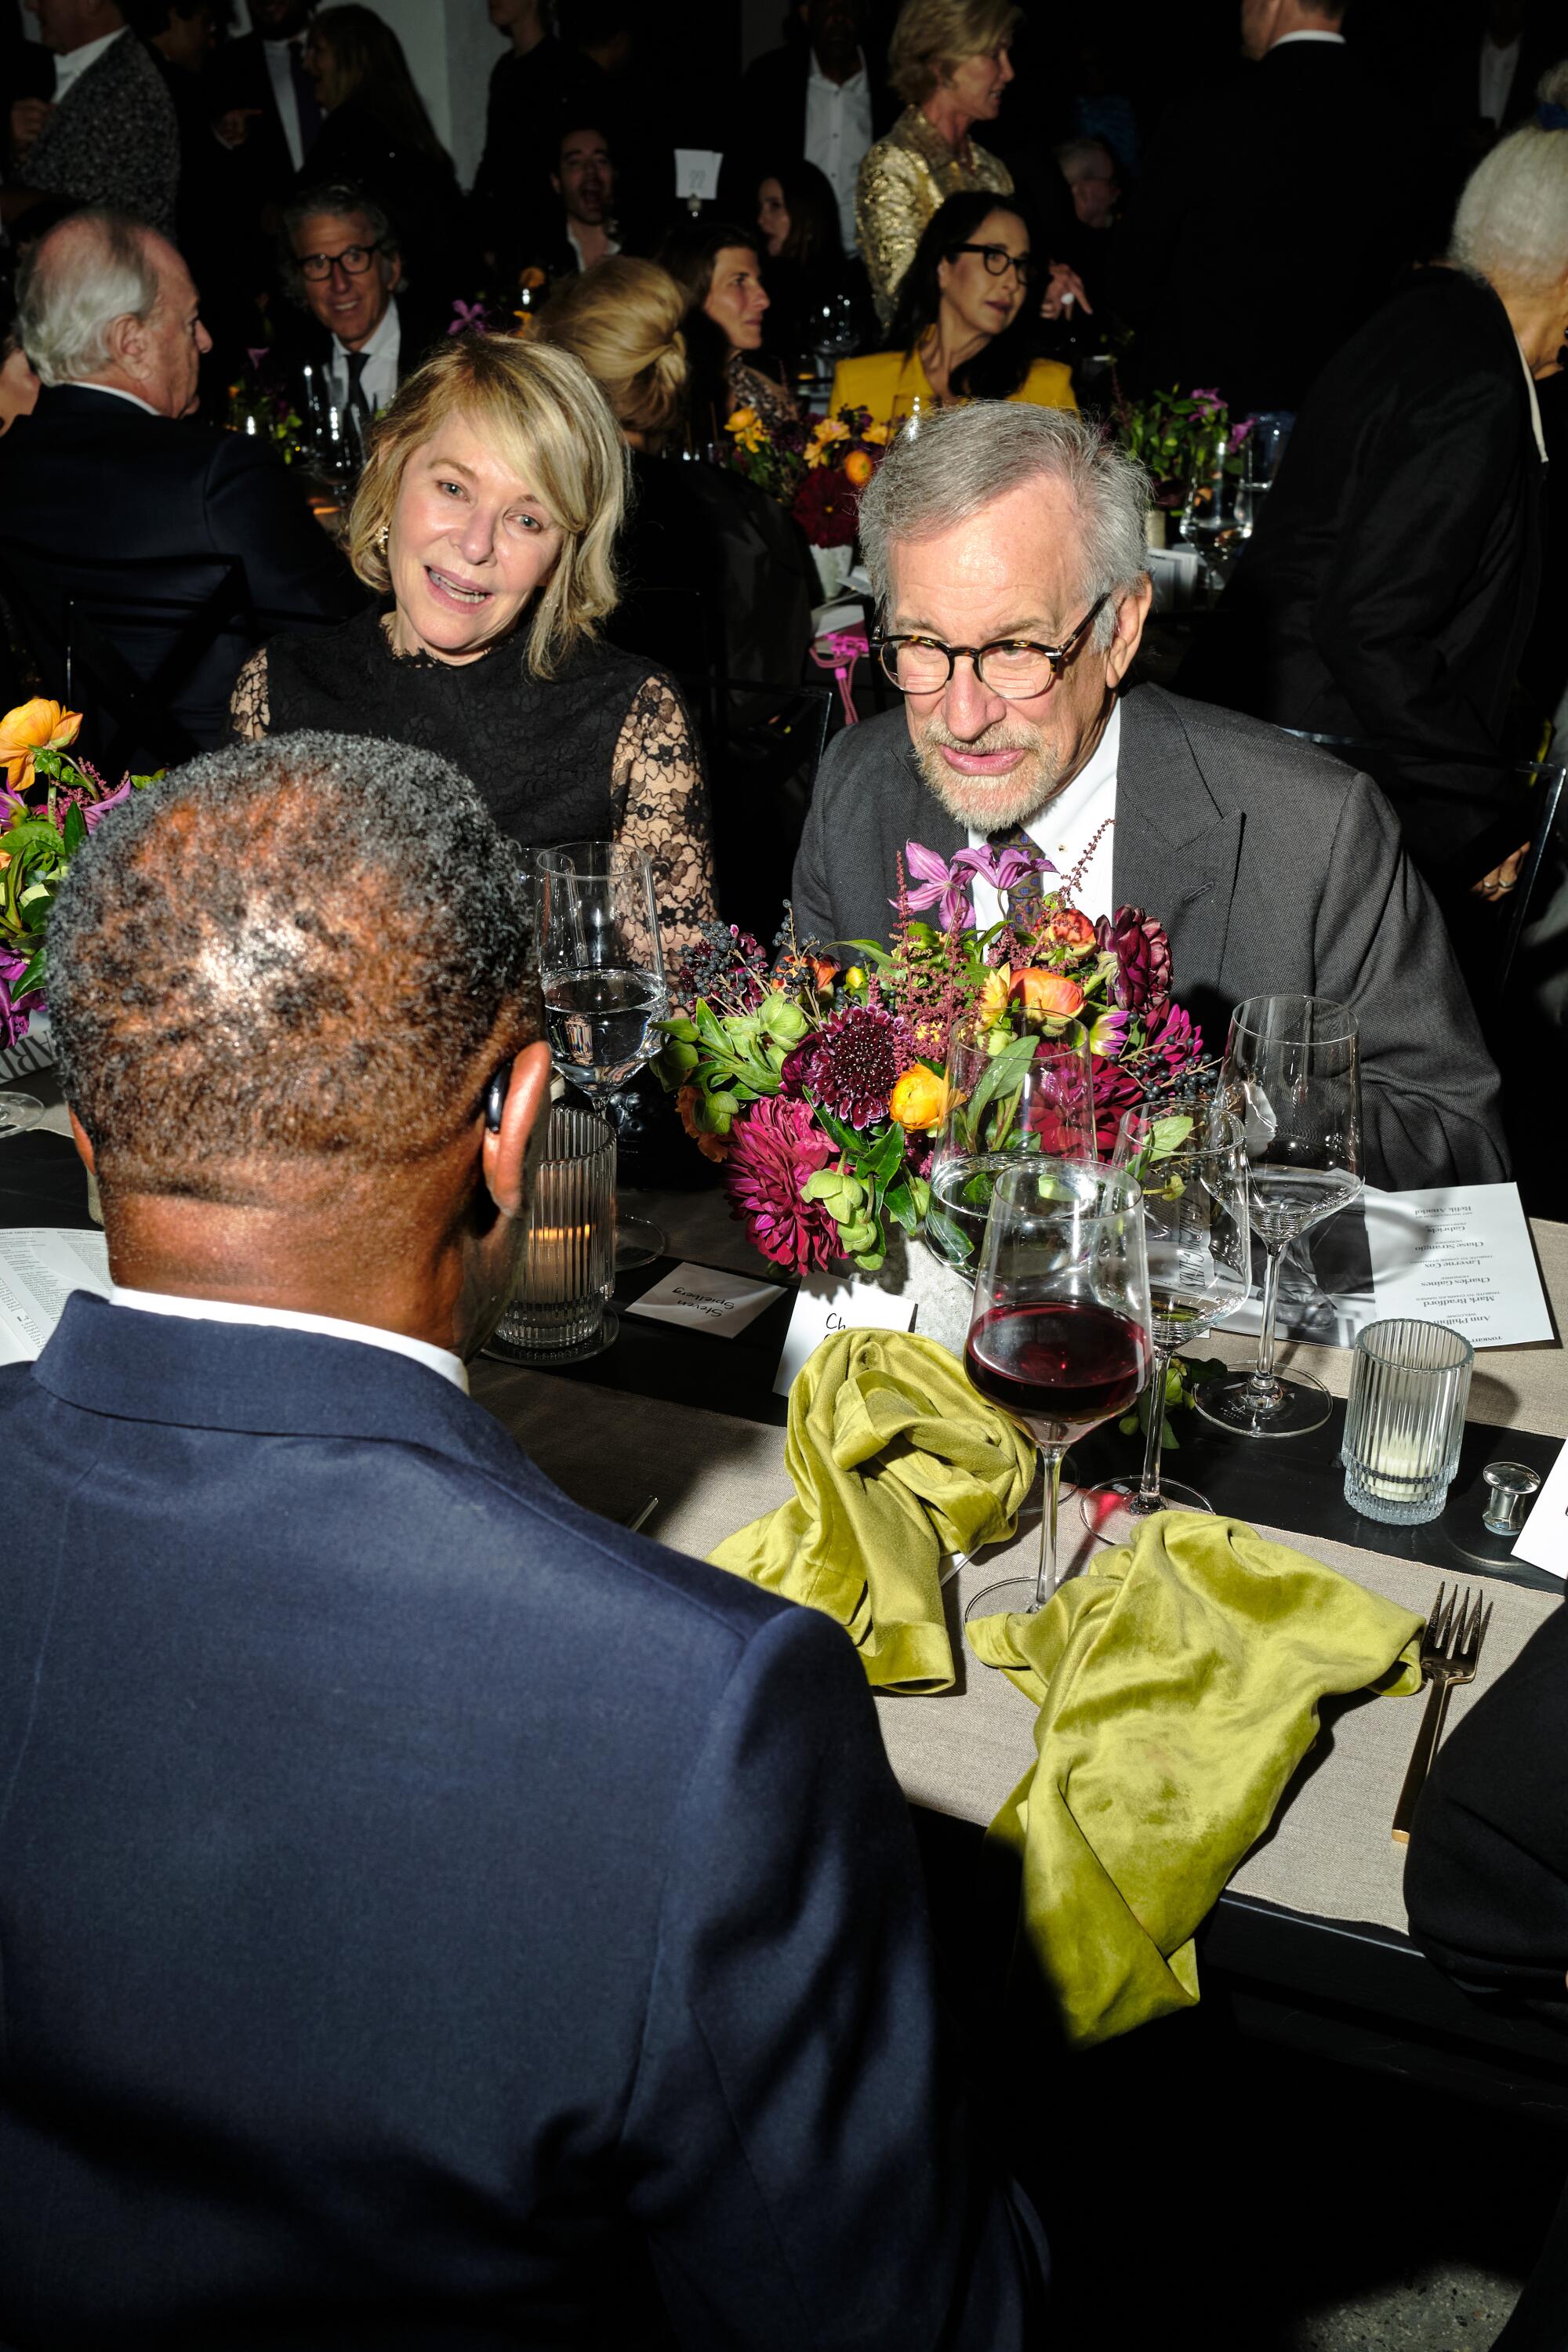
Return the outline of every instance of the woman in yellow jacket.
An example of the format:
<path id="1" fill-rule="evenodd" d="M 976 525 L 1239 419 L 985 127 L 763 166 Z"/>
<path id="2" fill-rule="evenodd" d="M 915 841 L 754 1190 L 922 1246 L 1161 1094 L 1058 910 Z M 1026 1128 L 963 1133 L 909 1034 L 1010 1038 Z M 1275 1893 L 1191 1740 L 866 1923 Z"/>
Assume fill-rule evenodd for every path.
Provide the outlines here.
<path id="1" fill-rule="evenodd" d="M 1006 399 L 1075 410 L 1070 369 L 1058 362 L 1029 359 L 1029 341 L 1037 304 L 1030 299 L 1037 268 L 1026 223 L 1016 208 L 981 190 L 952 195 L 937 210 L 923 233 L 903 283 L 889 332 L 890 349 L 838 362 L 830 396 L 830 414 L 847 406 L 863 406 L 879 424 L 900 425 L 919 400 L 923 406 L 974 398 Z"/>

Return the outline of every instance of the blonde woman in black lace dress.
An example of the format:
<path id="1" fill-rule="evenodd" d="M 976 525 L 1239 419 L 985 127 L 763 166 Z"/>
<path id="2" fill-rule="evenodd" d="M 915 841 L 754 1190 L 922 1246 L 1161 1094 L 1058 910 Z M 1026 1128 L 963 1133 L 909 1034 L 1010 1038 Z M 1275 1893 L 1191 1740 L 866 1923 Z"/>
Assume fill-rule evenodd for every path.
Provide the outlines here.
<path id="1" fill-rule="evenodd" d="M 274 637 L 242 671 L 233 698 L 233 729 L 242 738 L 319 729 L 438 750 L 470 776 L 503 831 L 529 851 L 575 838 L 612 838 L 648 852 L 657 879 L 667 955 L 689 948 L 716 914 L 705 791 L 689 721 L 674 684 L 645 660 L 605 644 L 596 628 L 616 602 L 613 553 L 626 500 L 626 450 L 601 393 L 571 354 L 505 337 L 454 341 L 410 376 L 379 425 L 350 518 L 349 550 L 356 572 L 384 603 L 333 630 Z"/>

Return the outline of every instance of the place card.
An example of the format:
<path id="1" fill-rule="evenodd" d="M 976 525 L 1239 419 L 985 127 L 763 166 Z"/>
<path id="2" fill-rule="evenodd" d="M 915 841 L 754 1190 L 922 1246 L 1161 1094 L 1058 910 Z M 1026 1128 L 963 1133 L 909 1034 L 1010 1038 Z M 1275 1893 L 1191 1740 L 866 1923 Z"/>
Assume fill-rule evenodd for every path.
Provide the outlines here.
<path id="1" fill-rule="evenodd" d="M 823 1339 L 847 1329 L 866 1328 L 907 1331 L 913 1328 L 918 1301 L 878 1289 L 874 1285 L 847 1281 L 830 1273 L 807 1277 L 798 1291 L 773 1386 L 774 1394 L 787 1394 L 795 1377 Z"/>
<path id="2" fill-rule="evenodd" d="M 716 1336 L 734 1337 L 784 1294 L 781 1286 L 758 1282 L 752 1276 L 682 1262 L 621 1312 L 703 1330 Z"/>
<path id="3" fill-rule="evenodd" d="M 1535 1497 L 1523 1528 L 1513 1545 L 1512 1558 L 1568 1580 L 1568 1444 L 1564 1445 Z M 1507 1456 L 1507 1433 L 1500 1430 L 1497 1433 L 1499 1456 Z"/>
<path id="4" fill-rule="evenodd" d="M 712 151 L 677 149 L 675 152 L 676 193 L 678 202 L 716 201 L 723 153 Z"/>
<path id="5" fill-rule="evenodd" d="M 110 1286 L 106 1240 L 101 1233 L 71 1229 L 0 1229 L 0 1364 L 34 1360 L 55 1330 L 70 1291 L 82 1288 L 107 1297 Z"/>

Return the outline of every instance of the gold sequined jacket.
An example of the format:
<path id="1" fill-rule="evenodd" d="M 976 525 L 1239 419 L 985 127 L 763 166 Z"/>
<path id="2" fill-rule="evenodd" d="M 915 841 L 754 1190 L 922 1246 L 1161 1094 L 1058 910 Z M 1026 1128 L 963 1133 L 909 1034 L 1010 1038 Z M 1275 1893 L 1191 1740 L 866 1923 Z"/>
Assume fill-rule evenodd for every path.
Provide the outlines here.
<path id="1" fill-rule="evenodd" d="M 1014 182 L 1005 163 L 967 138 L 956 155 L 917 107 L 905 110 L 889 132 L 868 150 L 858 171 L 856 210 L 858 247 L 868 270 L 879 323 L 886 327 L 892 315 L 898 292 L 925 226 L 942 202 L 954 194 L 982 189 L 1003 196 L 1014 193 Z"/>

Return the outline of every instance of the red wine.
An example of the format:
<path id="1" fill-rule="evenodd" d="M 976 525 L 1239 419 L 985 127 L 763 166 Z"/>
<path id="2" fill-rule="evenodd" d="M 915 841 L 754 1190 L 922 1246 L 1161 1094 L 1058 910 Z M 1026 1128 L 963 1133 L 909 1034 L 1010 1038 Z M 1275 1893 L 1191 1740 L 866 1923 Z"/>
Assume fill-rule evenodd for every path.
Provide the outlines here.
<path id="1" fill-rule="evenodd" d="M 1130 1409 L 1147 1379 L 1150 1342 L 1140 1323 L 1094 1304 L 1054 1300 L 991 1308 L 969 1334 L 964 1366 L 974 1387 L 992 1402 L 1028 1421 L 1038 1437 L 1052 1443 L 1076 1436 Z"/>

